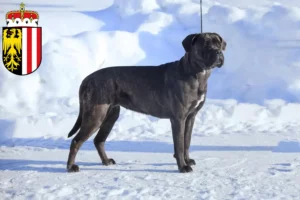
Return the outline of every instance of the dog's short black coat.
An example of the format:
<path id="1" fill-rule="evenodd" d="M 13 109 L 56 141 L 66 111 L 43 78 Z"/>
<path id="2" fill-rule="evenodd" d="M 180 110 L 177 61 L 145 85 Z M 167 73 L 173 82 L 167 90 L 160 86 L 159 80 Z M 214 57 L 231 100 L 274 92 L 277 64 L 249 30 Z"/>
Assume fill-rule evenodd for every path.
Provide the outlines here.
<path id="1" fill-rule="evenodd" d="M 154 116 L 160 118 L 168 118 L 171 122 L 175 154 L 174 155 L 177 161 L 178 168 L 180 172 L 191 172 L 192 168 L 190 166 L 195 164 L 194 160 L 189 158 L 189 150 L 192 130 L 196 114 L 201 108 L 205 101 L 207 89 L 207 81 L 210 75 L 212 68 L 222 66 L 224 62 L 224 57 L 222 51 L 225 50 L 226 43 L 221 36 L 215 33 L 204 33 L 202 34 L 191 34 L 184 39 L 182 44 L 186 52 L 184 56 L 178 61 L 164 64 L 159 66 L 111 67 L 99 70 L 91 74 L 84 79 L 79 89 L 80 109 L 78 118 L 73 128 L 68 135 L 69 137 L 76 133 L 80 127 L 80 130 L 71 143 L 67 168 L 69 172 L 79 171 L 79 167 L 74 164 L 75 157 L 81 145 L 85 141 L 98 129 L 99 130 L 94 140 L 95 146 L 104 165 L 116 164 L 114 160 L 108 158 L 104 149 L 104 144 L 114 124 L 118 118 L 121 106 L 134 111 Z"/>

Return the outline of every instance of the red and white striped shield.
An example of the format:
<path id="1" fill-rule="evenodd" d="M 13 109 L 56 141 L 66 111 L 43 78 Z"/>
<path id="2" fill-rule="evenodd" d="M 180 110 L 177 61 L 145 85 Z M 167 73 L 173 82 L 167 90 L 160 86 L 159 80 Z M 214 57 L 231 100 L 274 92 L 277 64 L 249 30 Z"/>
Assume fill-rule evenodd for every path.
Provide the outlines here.
<path id="1" fill-rule="evenodd" d="M 11 72 L 18 75 L 26 75 L 30 74 L 36 70 L 40 66 L 42 58 L 42 27 L 3 27 L 3 58 L 3 62 L 5 67 Z"/>

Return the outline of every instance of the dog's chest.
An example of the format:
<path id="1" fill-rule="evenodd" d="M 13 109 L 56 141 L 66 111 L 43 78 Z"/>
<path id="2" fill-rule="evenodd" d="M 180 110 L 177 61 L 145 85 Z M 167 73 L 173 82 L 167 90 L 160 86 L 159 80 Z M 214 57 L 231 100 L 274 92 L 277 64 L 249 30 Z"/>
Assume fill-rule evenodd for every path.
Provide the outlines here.
<path id="1" fill-rule="evenodd" d="M 197 80 L 194 85 L 195 90 L 193 91 L 194 95 L 191 95 L 196 99 L 192 100 L 192 104 L 191 108 L 194 109 L 198 108 L 201 103 L 205 101 L 206 93 L 207 81 L 209 74 L 207 74 L 207 71 L 202 72 L 197 75 Z"/>
<path id="2" fill-rule="evenodd" d="M 207 81 L 210 75 L 210 70 L 204 70 L 204 71 L 197 74 L 196 77 L 197 75 L 198 89 L 200 91 L 205 91 L 207 86 Z"/>
<path id="3" fill-rule="evenodd" d="M 200 97 L 200 99 L 196 101 L 196 104 L 194 108 L 197 108 L 205 99 L 205 94 L 203 93 Z"/>

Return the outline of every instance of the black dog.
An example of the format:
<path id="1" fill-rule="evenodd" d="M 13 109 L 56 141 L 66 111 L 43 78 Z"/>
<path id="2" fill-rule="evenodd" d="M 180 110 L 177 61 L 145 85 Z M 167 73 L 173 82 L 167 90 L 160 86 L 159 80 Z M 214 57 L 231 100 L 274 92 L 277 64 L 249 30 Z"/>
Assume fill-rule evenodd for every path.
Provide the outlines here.
<path id="1" fill-rule="evenodd" d="M 160 118 L 167 118 L 171 121 L 175 155 L 177 162 L 178 168 L 180 172 L 192 172 L 191 165 L 195 165 L 195 161 L 189 158 L 189 150 L 192 130 L 196 114 L 201 108 L 205 101 L 207 89 L 207 81 L 210 75 L 212 68 L 222 66 L 224 62 L 224 58 L 222 50 L 225 50 L 226 43 L 217 33 L 204 33 L 202 34 L 193 34 L 186 37 L 182 43 L 186 53 L 180 60 L 158 66 L 136 67 L 112 67 L 99 70 L 91 74 L 84 79 L 80 87 L 79 95 L 80 103 L 80 110 L 78 118 L 73 128 L 68 135 L 70 137 L 76 133 L 80 127 L 80 130 L 71 143 L 69 156 L 67 166 L 68 172 L 75 172 L 79 171 L 79 167 L 73 163 L 77 153 L 81 145 L 98 129 L 99 130 L 94 140 L 95 146 L 104 165 L 116 164 L 114 160 L 107 157 L 104 147 L 105 142 L 114 124 L 118 118 L 121 106 L 134 111 L 154 116 Z"/>

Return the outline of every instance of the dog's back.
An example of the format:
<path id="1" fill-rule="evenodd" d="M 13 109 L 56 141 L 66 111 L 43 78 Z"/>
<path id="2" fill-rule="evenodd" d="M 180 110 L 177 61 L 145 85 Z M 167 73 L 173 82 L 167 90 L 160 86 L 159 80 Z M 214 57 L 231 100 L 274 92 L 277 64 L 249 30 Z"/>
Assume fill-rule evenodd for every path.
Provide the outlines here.
<path id="1" fill-rule="evenodd" d="M 80 98 L 83 102 L 89 100 L 88 104 L 101 104 L 120 105 L 126 108 L 142 113 L 152 114 L 153 116 L 162 117 L 167 114 L 161 112 L 161 107 L 167 103 L 164 93 L 165 93 L 165 82 L 167 77 L 166 72 L 170 67 L 174 68 L 174 63 L 178 62 L 177 60 L 176 62 L 168 63 L 158 66 L 134 66 L 110 67 L 101 69 L 87 76 L 83 81 L 80 88 Z M 143 97 L 141 102 L 139 97 Z M 172 71 L 176 71 L 173 68 Z"/>

